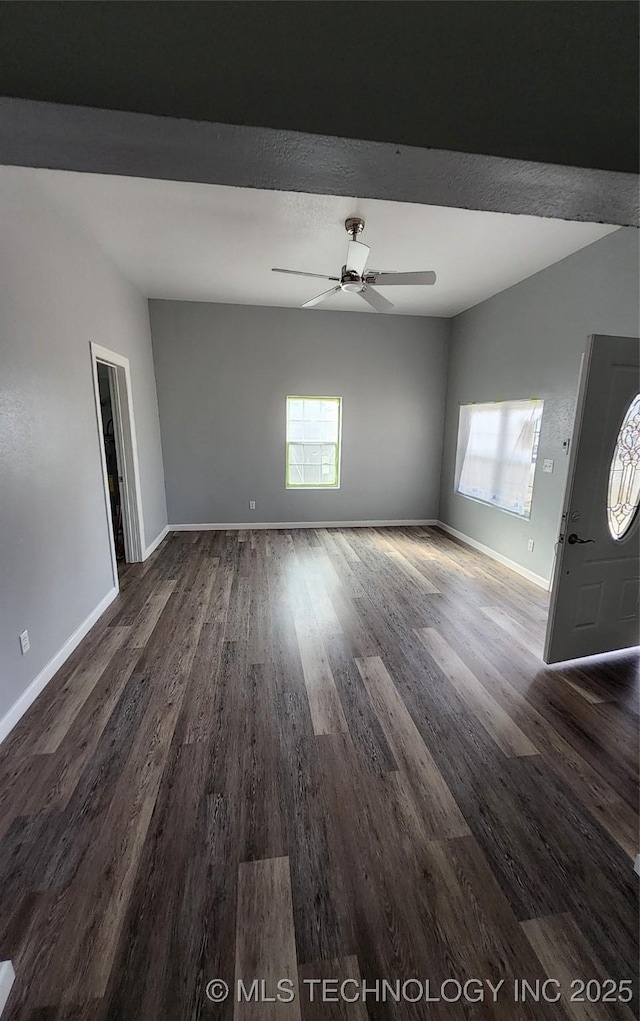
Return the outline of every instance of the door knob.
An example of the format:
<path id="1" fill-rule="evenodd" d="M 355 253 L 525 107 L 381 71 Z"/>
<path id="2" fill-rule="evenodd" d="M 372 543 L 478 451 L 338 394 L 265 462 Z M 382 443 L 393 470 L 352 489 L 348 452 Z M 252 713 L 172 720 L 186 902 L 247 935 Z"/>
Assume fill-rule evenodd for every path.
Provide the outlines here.
<path id="1" fill-rule="evenodd" d="M 596 541 L 592 539 L 583 539 L 579 537 L 576 533 L 571 533 L 567 539 L 568 544 L 582 544 L 593 543 Z"/>

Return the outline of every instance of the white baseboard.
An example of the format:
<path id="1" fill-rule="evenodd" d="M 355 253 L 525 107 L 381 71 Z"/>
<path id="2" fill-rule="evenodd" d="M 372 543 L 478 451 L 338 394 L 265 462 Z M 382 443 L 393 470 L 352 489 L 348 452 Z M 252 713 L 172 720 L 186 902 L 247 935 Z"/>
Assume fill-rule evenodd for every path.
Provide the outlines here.
<path id="1" fill-rule="evenodd" d="M 549 580 L 527 569 L 516 562 L 443 522 L 439 521 L 437 524 L 445 531 L 458 539 L 467 545 L 481 552 L 492 559 L 500 563 L 535 584 L 549 592 L 550 584 Z"/>
<path id="2" fill-rule="evenodd" d="M 439 524 L 436 519 L 397 519 L 393 520 L 324 521 L 271 522 L 176 524 L 168 525 L 168 531 L 242 530 L 284 529 L 333 528 L 385 527 L 412 526 L 426 526 Z"/>
<path id="3" fill-rule="evenodd" d="M 0 720 L 0 743 L 4 740 L 38 696 L 112 602 L 118 594 L 118 588 L 114 586 L 67 640 L 59 650 L 22 693 L 17 700 Z"/>
<path id="4" fill-rule="evenodd" d="M 15 977 L 15 972 L 13 967 L 11 961 L 0 962 L 0 1013 L 1 1015 L 8 999 Z"/>
<path id="5" fill-rule="evenodd" d="M 148 558 L 155 550 L 165 538 L 170 530 L 167 524 L 162 530 L 156 538 L 145 550 L 143 554 L 143 562 L 147 560 Z"/>

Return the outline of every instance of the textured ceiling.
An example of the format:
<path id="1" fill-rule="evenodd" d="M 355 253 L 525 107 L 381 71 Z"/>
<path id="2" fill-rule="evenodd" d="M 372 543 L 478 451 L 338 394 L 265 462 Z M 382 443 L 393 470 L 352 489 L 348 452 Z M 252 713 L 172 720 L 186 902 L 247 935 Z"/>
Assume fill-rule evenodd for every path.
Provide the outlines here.
<path id="1" fill-rule="evenodd" d="M 316 195 L 34 169 L 5 168 L 2 173 L 24 175 L 76 218 L 125 274 L 147 297 L 295 307 L 328 287 L 323 281 L 272 274 L 273 265 L 336 276 L 344 262 L 348 240 L 343 224 L 348 215 L 364 216 L 367 225 L 362 240 L 371 247 L 370 268 L 381 270 L 436 270 L 436 286 L 387 288 L 384 292 L 399 314 L 452 316 L 612 232 L 612 226 L 367 199 Z M 321 307 L 368 312 L 368 306 L 356 294 L 339 293 Z"/>

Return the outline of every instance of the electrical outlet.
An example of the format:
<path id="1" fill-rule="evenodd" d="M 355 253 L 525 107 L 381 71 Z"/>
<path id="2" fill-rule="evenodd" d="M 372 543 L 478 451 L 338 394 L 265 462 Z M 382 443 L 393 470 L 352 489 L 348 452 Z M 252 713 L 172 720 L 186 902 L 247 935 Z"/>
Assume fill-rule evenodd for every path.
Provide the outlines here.
<path id="1" fill-rule="evenodd" d="M 29 651 L 30 647 L 30 643 L 28 631 L 26 629 L 19 635 L 19 639 L 22 655 L 24 655 Z"/>
<path id="2" fill-rule="evenodd" d="M 256 508 L 256 504 L 255 500 L 251 500 L 249 503 L 249 509 L 251 510 L 255 510 Z"/>
<path id="3" fill-rule="evenodd" d="M 553 459 L 543 459 L 543 472 L 548 473 L 553 473 L 554 463 Z"/>
<path id="4" fill-rule="evenodd" d="M 533 538 L 529 538 L 527 543 L 527 547 L 529 552 L 533 552 L 535 543 Z"/>

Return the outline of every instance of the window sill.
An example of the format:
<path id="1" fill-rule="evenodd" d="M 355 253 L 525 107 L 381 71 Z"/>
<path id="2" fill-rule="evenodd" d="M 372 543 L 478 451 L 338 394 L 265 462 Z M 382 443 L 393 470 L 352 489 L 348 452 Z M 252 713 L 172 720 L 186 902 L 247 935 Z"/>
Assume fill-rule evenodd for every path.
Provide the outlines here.
<path id="1" fill-rule="evenodd" d="M 531 517 L 531 513 L 527 514 L 522 514 L 502 507 L 496 504 L 462 493 L 458 490 L 454 490 L 454 494 L 457 496 L 475 503 L 481 506 L 493 509 L 522 521 L 530 521 Z"/>

